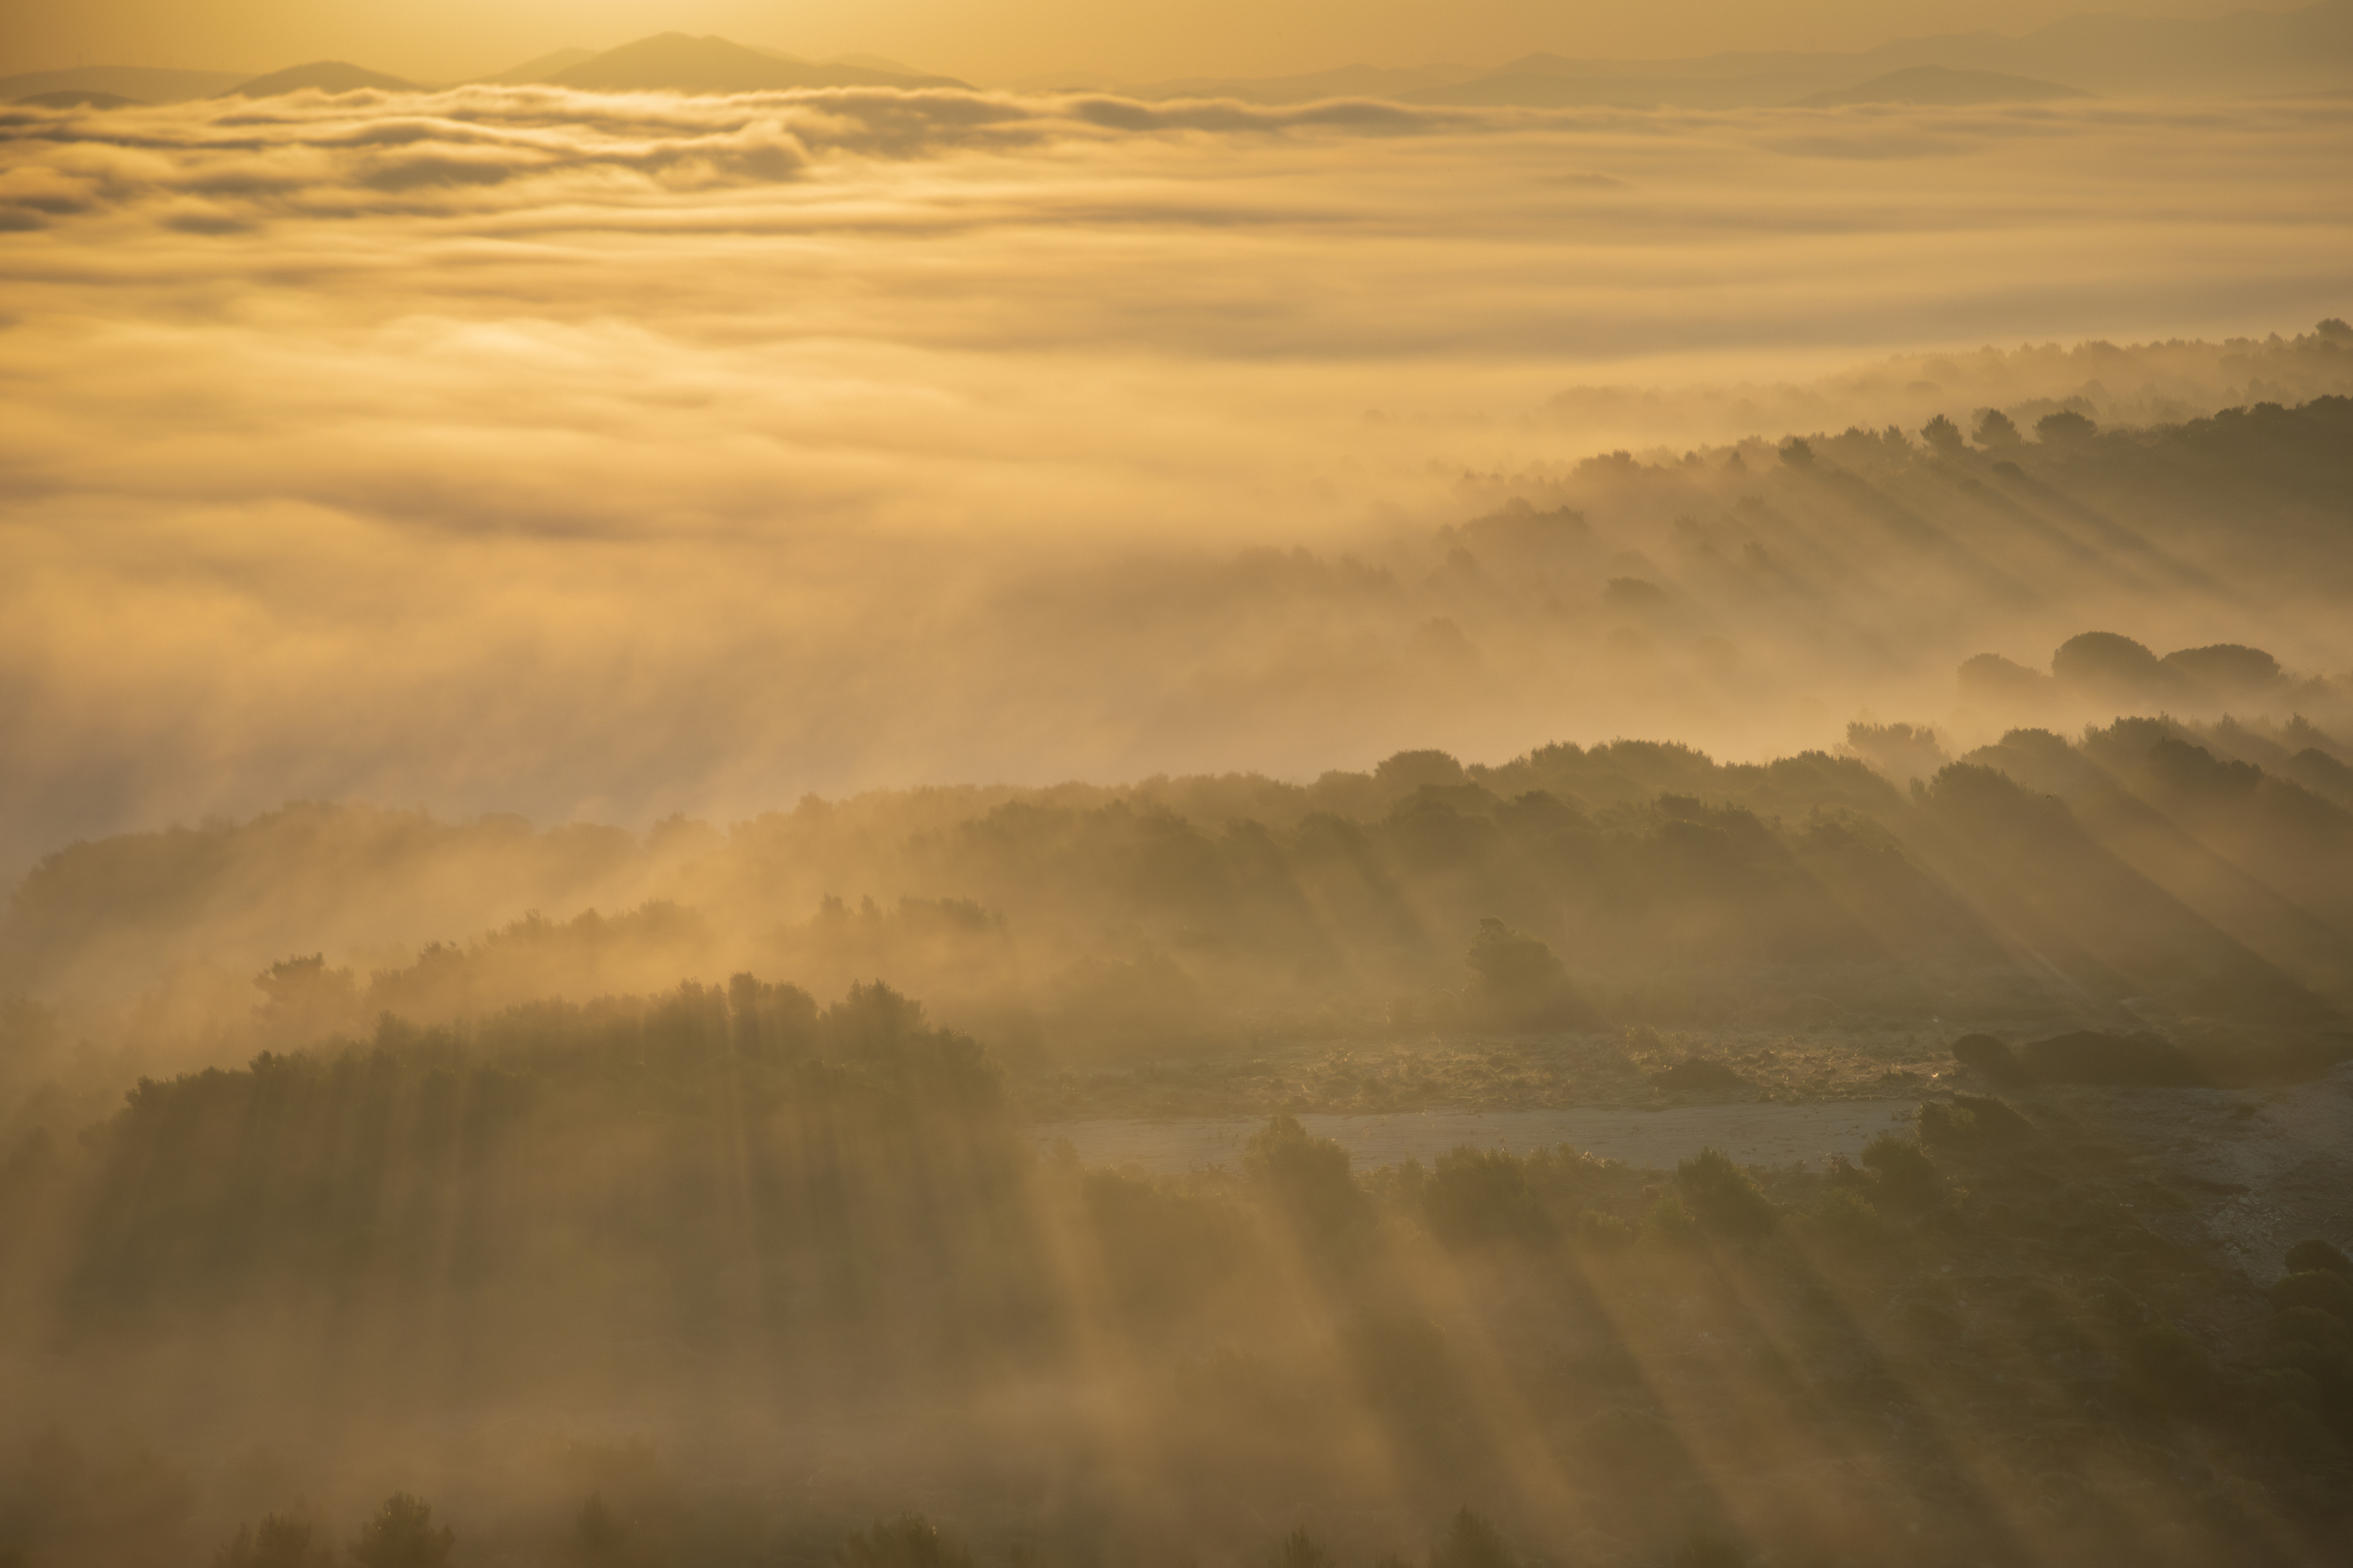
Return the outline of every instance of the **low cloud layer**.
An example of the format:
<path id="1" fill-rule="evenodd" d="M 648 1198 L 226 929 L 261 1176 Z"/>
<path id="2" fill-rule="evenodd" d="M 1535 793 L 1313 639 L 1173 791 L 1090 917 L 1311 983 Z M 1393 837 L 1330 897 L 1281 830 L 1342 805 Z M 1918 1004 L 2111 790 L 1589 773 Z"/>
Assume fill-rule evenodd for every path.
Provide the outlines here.
<path id="1" fill-rule="evenodd" d="M 1429 600 L 1434 530 L 1559 481 L 1591 454 L 2075 399 L 2108 421 L 2345 389 L 2265 346 L 1979 356 L 1979 342 L 2292 331 L 2348 310 L 2353 221 L 2324 201 L 2353 148 L 2353 106 L 2323 100 L 2205 112 L 2138 105 L 1720 114 L 1426 110 L 1354 101 L 1289 109 L 965 93 L 592 97 L 536 89 L 216 103 L 126 112 L 0 110 L 0 739 L 11 756 L 0 859 L 12 867 L 75 836 L 317 795 L 637 821 L 675 809 L 726 814 L 865 784 L 1255 767 L 1304 776 L 1421 742 L 1494 756 L 1547 740 L 1672 731 L 1739 754 L 1829 742 L 1859 710 L 1950 702 L 1952 660 L 1992 646 L 2034 656 L 2086 626 L 2096 595 L 1941 605 L 1937 637 L 1875 667 L 1815 668 L 1769 619 L 1707 627 L 1750 674 L 1707 687 L 1713 651 L 1630 683 L 1605 646 L 1604 581 L 1663 576 L 1670 533 L 1612 532 L 1566 603 L 1567 643 L 1486 628 Z M 2210 599 L 2125 629 L 2165 645 L 2257 636 Z M 2312 668 L 2353 658 L 2317 618 L 2267 640 Z"/>

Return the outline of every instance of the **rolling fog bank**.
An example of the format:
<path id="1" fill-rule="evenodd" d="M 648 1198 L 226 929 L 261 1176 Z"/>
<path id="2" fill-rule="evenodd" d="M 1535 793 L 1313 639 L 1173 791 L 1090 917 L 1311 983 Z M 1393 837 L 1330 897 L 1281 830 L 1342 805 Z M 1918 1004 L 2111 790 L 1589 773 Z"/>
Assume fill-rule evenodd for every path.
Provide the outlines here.
<path id="1" fill-rule="evenodd" d="M 2147 483 L 2037 445 L 2036 420 L 2073 410 L 2111 432 L 2348 393 L 2344 344 L 2307 323 L 2345 316 L 2346 220 L 2317 192 L 2344 166 L 2348 111 L 2337 101 L 1702 112 L 1468 110 L 1351 102 L 1290 108 L 882 90 L 683 98 L 483 89 L 445 94 L 310 96 L 117 111 L 0 110 L 9 323 L 0 333 L 0 535 L 13 564 L 0 599 L 1 861 L 14 871 L 75 838 L 333 797 L 645 826 L 672 813 L 735 820 L 810 791 L 1250 770 L 1300 780 L 1415 746 L 1499 758 L 1552 742 L 1665 735 L 1744 760 L 1831 745 L 1855 717 L 1943 717 L 1952 664 L 1980 650 L 2033 662 L 2075 631 L 2106 626 L 2162 647 L 2259 641 L 2299 671 L 2345 668 L 2337 616 L 2306 614 L 2333 576 L 2183 535 L 2283 505 L 2262 464 Z M 1490 579 L 1472 582 L 1431 539 L 1517 499 L 1583 510 L 1588 532 L 1535 558 L 1464 544 Z M 1936 415 L 1972 436 L 1986 406 L 2008 410 L 2051 497 L 1921 449 Z M 1831 455 L 1809 481 L 1733 443 L 1897 426 L 1911 457 Z M 1616 449 L 1704 469 L 1627 484 L 1579 465 Z M 1662 589 L 1665 621 L 1636 626 L 1620 578 Z"/>
<path id="2" fill-rule="evenodd" d="M 1856 1022 L 1975 1018 L 1997 1028 L 2164 1026 L 2237 1076 L 2322 1058 L 2352 997 L 2353 696 L 2338 659 L 2353 402 L 2325 395 L 2291 407 L 2265 402 L 2177 425 L 2109 428 L 2070 406 L 1692 450 L 1451 479 L 1456 521 L 1389 534 L 1365 555 L 1297 548 L 1136 556 L 999 589 L 965 621 L 920 631 L 960 649 L 932 683 L 1003 736 L 1117 697 L 1123 723 L 1168 747 L 1249 731 L 1327 752 L 1402 742 L 1377 767 L 1279 774 L 1188 769 L 1124 784 L 963 784 L 817 796 L 717 822 L 677 815 L 643 832 L 315 801 L 236 821 L 105 837 L 48 854 L 17 884 L 0 931 L 0 992 L 21 994 L 8 1072 L 20 1095 L 56 1079 L 88 1110 L 141 1072 L 243 1061 L 258 1027 L 275 1050 L 371 1036 L 380 1018 L 465 1028 L 547 997 L 577 1006 L 752 973 L 828 1000 L 879 976 L 981 1037 L 1037 1085 L 1074 1066 L 1276 1039 L 1389 1039 L 1438 1029 L 1767 1028 L 1811 1010 Z M 1822 746 L 1725 762 L 1690 742 L 1709 732 L 1825 731 Z M 2353 339 L 2334 322 L 2249 359 L 2331 374 Z M 697 744 L 671 760 L 682 777 L 742 737 L 730 722 L 690 708 Z M 1458 737 L 1533 730 L 1544 743 L 1484 760 Z M 711 695 L 756 732 L 765 688 Z M 851 679 L 812 700 L 874 700 Z"/>
<path id="3" fill-rule="evenodd" d="M 2353 1526 L 2353 1278 L 2340 1206 L 2353 1141 L 2353 374 L 2345 101 L 1568 112 L 869 89 L 697 97 L 476 88 L 0 114 L 0 1568 L 386 1566 L 1518 1568 L 1816 1563 L 2321 1565 Z M 1840 1157 L 1746 1168 L 1715 1148 L 1649 1171 L 1573 1149 L 1466 1146 L 1359 1167 L 1301 1117 L 1571 1107 L 1752 1113 L 1894 1099 L 1913 1108 Z M 1248 1125 L 1225 1163 L 1176 1173 L 1088 1163 L 1040 1123 L 1147 1116 Z"/>

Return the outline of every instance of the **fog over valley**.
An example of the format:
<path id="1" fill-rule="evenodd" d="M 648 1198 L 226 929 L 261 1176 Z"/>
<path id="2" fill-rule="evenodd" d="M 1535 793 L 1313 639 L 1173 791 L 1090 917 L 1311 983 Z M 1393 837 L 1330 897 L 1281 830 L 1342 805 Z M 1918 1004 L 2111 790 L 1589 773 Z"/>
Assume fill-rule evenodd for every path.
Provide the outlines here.
<path id="1" fill-rule="evenodd" d="M 2327 1564 L 2353 1520 L 2353 96 L 2345 5 L 2087 17 L 2022 3 L 1953 26 L 1896 7 L 1600 15 L 1101 16 L 1036 3 L 810 14 L 790 54 L 730 5 L 289 18 L 219 0 L 170 19 L 111 0 L 0 47 L 0 1566 L 959 1568 L 1729 1568 L 1774 1564 Z"/>
<path id="2" fill-rule="evenodd" d="M 1746 759 L 1829 743 L 1858 715 L 1945 717 L 1957 661 L 1989 648 L 2033 658 L 2093 625 L 2169 646 L 2257 640 L 2306 673 L 2344 668 L 2339 616 L 2278 615 L 2271 596 L 2337 591 L 2300 560 L 2239 557 L 2215 539 L 2115 542 L 2158 521 L 2005 518 L 2035 564 L 1929 539 L 1966 500 L 1949 479 L 1816 518 L 1767 451 L 1725 477 L 1734 443 L 1897 426 L 1926 476 L 1926 424 L 2004 407 L 2022 428 L 2064 406 L 2113 431 L 2348 391 L 2342 345 L 2319 334 L 2349 237 L 2337 208 L 2288 199 L 2335 176 L 2349 111 L 2314 100 L 2205 119 L 2102 106 L 1699 115 L 1157 105 L 952 93 L 587 100 L 536 89 L 12 114 L 4 184 L 20 225 L 7 253 L 9 606 L 9 842 L 17 864 L 75 836 L 332 795 L 642 826 L 674 810 L 727 819 L 819 792 L 918 782 L 1101 780 L 1244 767 L 1298 778 L 1422 744 L 1493 756 L 1554 741 L 1665 734 Z M 1578 538 L 1551 561 L 1450 568 L 1433 536 L 1515 499 L 1586 514 Z M 1603 595 L 1620 578 L 1657 587 L 1672 626 L 1635 628 Z M 1617 449 L 1677 479 L 1634 488 L 1580 466 Z M 1918 352 L 1997 321 L 2035 346 Z M 2076 504 L 2111 505 L 2105 475 Z"/>

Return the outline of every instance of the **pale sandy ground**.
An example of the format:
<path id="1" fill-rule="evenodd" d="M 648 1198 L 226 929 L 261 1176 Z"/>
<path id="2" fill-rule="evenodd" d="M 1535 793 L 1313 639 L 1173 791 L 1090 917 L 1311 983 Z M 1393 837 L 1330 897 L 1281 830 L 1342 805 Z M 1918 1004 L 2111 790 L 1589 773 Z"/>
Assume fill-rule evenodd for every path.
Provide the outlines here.
<path id="1" fill-rule="evenodd" d="M 1916 1099 L 1801 1103 L 1684 1106 L 1651 1110 L 1602 1107 L 1481 1112 L 1438 1110 L 1385 1115 L 1305 1114 L 1297 1118 L 1312 1135 L 1334 1139 L 1347 1147 L 1357 1168 L 1369 1170 L 1415 1158 L 1426 1163 L 1460 1146 L 1506 1149 L 1522 1154 L 1559 1144 L 1642 1168 L 1666 1168 L 1710 1145 L 1745 1164 L 1779 1166 L 1840 1152 L 1852 1158 L 1874 1135 L 1901 1127 L 1917 1105 Z M 1086 1164 L 1139 1165 L 1152 1173 L 1178 1173 L 1218 1164 L 1238 1169 L 1248 1139 L 1266 1124 L 1263 1118 L 1155 1121 L 1093 1120 L 1036 1123 L 1032 1130 L 1043 1143 L 1067 1137 Z"/>
<path id="2" fill-rule="evenodd" d="M 2304 1237 L 2323 1237 L 2353 1251 L 2353 1064 L 2309 1083 L 2243 1089 L 2043 1088 L 2007 1097 L 2054 1137 L 2110 1144 L 2131 1170 L 2188 1201 L 2188 1213 L 2164 1215 L 2163 1229 L 2198 1229 L 2222 1258 L 2261 1282 L 2276 1278 L 2284 1248 Z M 1852 1158 L 1878 1132 L 1902 1129 L 1919 1102 L 1914 1099 L 1683 1106 L 1656 1110 L 1598 1107 L 1484 1112 L 1441 1110 L 1381 1115 L 1301 1115 L 1309 1132 L 1343 1142 L 1359 1170 L 1435 1157 L 1463 1145 L 1527 1152 L 1561 1143 L 1642 1169 L 1666 1169 L 1708 1145 L 1747 1165 L 1778 1166 L 1841 1153 Z M 1173 1173 L 1221 1165 L 1233 1170 L 1263 1119 L 1201 1118 L 1155 1121 L 1109 1119 L 1042 1121 L 1031 1126 L 1042 1147 L 1067 1137 L 1083 1163 Z"/>
<path id="3" fill-rule="evenodd" d="M 2353 1063 L 2309 1083 L 2239 1090 L 2044 1089 L 2016 1098 L 2021 1109 L 2049 1127 L 2068 1115 L 2126 1152 L 2130 1163 L 2190 1200 L 2207 1237 L 2232 1264 L 2263 1283 L 2276 1279 L 2286 1247 L 2317 1236 L 2353 1252 Z"/>

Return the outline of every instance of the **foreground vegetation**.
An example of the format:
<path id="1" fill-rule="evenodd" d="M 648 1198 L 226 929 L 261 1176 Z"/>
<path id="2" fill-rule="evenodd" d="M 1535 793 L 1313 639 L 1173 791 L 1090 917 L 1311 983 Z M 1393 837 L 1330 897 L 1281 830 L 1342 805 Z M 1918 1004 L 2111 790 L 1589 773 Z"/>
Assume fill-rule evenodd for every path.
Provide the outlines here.
<path id="1" fill-rule="evenodd" d="M 1235 1170 L 1155 1179 L 1032 1152 L 990 1055 L 881 984 L 830 1005 L 751 977 L 632 1003 L 515 1007 L 465 1031 L 384 1024 L 375 1038 L 144 1084 L 79 1139 L 20 1136 L 0 1173 L 0 1342 L 10 1346 L 0 1456 L 0 1545 L 30 1563 L 307 1562 L 393 1489 L 431 1499 L 403 1563 L 454 1529 L 457 1563 L 911 1563 L 1373 1560 L 1439 1539 L 1441 1562 L 1847 1561 L 2306 1562 L 2353 1523 L 2353 1267 L 2325 1243 L 2298 1248 L 2270 1294 L 2223 1267 L 2199 1224 L 2200 1194 L 2035 1089 L 1939 1097 L 1855 1163 L 1749 1172 L 1710 1152 L 1663 1175 L 1553 1149 L 1525 1156 L 1478 1149 L 1358 1175 L 1340 1148 L 1272 1118 Z"/>

